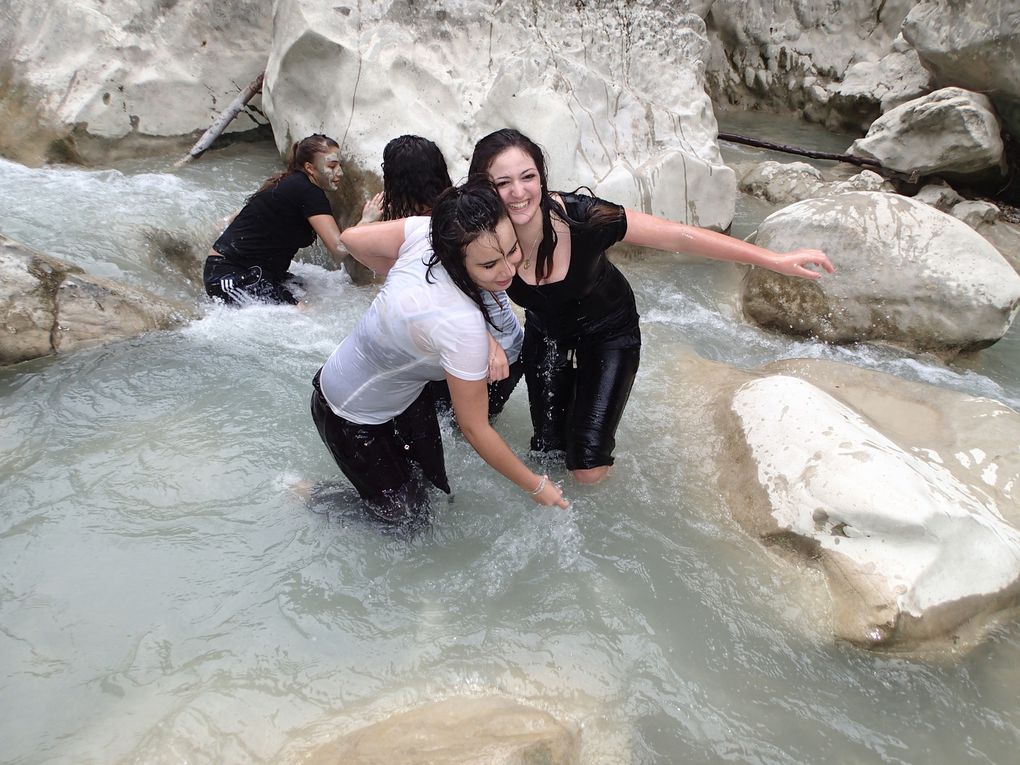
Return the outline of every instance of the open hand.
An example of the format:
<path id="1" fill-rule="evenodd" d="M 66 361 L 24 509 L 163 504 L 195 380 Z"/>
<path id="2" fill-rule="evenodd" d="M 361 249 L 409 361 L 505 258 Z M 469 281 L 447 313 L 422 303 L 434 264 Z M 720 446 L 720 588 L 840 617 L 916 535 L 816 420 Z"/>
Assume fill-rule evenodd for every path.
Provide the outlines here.
<path id="1" fill-rule="evenodd" d="M 776 272 L 788 275 L 795 276 L 811 280 L 817 280 L 822 276 L 822 272 L 833 273 L 835 269 L 823 251 L 815 249 L 803 248 L 785 253 L 778 254 L 773 262 L 769 267 Z M 806 266 L 813 265 L 822 270 L 814 270 Z"/>
<path id="2" fill-rule="evenodd" d="M 364 205 L 361 219 L 358 225 L 377 221 L 381 219 L 384 203 L 384 194 L 379 192 L 368 200 Z"/>

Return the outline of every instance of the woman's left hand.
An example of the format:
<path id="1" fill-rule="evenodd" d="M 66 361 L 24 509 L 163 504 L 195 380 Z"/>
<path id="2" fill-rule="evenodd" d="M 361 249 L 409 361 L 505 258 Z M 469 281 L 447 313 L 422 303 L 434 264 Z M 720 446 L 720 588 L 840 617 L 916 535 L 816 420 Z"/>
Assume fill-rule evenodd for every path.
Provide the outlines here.
<path id="1" fill-rule="evenodd" d="M 505 379 L 509 376 L 509 363 L 504 349 L 497 343 L 490 343 L 490 351 L 488 369 L 488 380 L 492 382 Z"/>
<path id="2" fill-rule="evenodd" d="M 835 269 L 824 252 L 816 249 L 802 248 L 790 252 L 777 254 L 772 263 L 767 267 L 778 273 L 799 277 L 811 280 L 818 280 L 822 275 L 822 271 L 812 270 L 806 266 L 813 265 L 828 273 L 833 273 Z"/>
<path id="3" fill-rule="evenodd" d="M 384 204 L 384 196 L 381 191 L 371 198 L 365 203 L 359 225 L 378 221 L 381 218 Z"/>

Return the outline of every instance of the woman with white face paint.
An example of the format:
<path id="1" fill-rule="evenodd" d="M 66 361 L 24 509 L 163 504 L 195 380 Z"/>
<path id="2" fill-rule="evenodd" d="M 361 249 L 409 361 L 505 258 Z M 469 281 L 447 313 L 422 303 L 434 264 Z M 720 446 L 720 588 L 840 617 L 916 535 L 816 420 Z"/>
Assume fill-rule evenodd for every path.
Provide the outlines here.
<path id="1" fill-rule="evenodd" d="M 345 254 L 340 242 L 340 232 L 325 192 L 338 190 L 342 173 L 337 142 L 325 135 L 315 134 L 295 143 L 287 169 L 271 177 L 253 194 L 212 246 L 213 251 L 206 260 L 203 278 L 207 294 L 230 303 L 244 304 L 257 301 L 292 304 L 298 302 L 286 285 L 290 264 L 298 249 L 311 245 L 318 236 L 332 256 L 340 263 Z"/>
<path id="2" fill-rule="evenodd" d="M 387 278 L 368 311 L 314 377 L 311 413 L 322 440 L 373 516 L 390 524 L 415 524 L 428 518 L 427 483 L 449 493 L 441 438 L 433 399 L 426 387 L 430 381 L 447 380 L 454 413 L 466 440 L 487 463 L 540 504 L 567 507 L 558 485 L 524 465 L 491 426 L 488 416 L 487 387 L 490 314 L 481 293 L 505 290 L 521 261 L 515 234 L 496 191 L 488 181 L 481 179 L 445 191 L 436 201 L 430 217 L 419 216 L 346 228 L 341 238 L 353 257 Z"/>

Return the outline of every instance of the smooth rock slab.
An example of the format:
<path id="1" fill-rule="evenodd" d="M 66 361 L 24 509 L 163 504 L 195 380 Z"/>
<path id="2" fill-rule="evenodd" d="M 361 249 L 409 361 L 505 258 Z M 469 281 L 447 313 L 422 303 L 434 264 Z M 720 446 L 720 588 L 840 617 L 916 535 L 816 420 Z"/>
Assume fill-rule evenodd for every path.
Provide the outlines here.
<path id="1" fill-rule="evenodd" d="M 1006 503 L 1015 522 L 1015 475 L 1002 482 L 988 453 L 976 445 L 951 457 L 969 471 L 976 466 L 979 480 L 971 482 L 945 464 L 937 449 L 904 448 L 855 410 L 805 380 L 785 375 L 773 375 L 743 384 L 732 397 L 731 407 L 739 424 L 752 468 L 765 500 L 764 507 L 750 510 L 743 520 L 762 538 L 797 552 L 825 571 L 833 597 L 836 635 L 866 645 L 907 645 L 944 637 L 969 619 L 1015 603 L 1020 589 L 1020 530 L 1005 520 L 998 503 Z M 1020 435 L 1017 414 L 989 401 L 984 414 L 995 412 L 1011 420 L 1014 436 Z M 1004 459 L 1016 467 L 1018 449 L 1015 438 Z M 910 403 L 915 415 L 923 414 L 925 402 Z M 982 490 L 983 481 L 994 491 Z"/>
<path id="2" fill-rule="evenodd" d="M 914 199 L 876 192 L 853 192 L 826 198 L 805 200 L 774 213 L 761 223 L 754 242 L 778 252 L 814 246 L 827 252 L 837 271 L 813 283 L 783 276 L 761 269 L 752 269 L 744 281 L 742 300 L 745 315 L 760 325 L 788 333 L 814 336 L 830 342 L 879 341 L 916 350 L 949 354 L 986 347 L 1005 335 L 1020 305 L 1020 278 L 994 246 L 961 221 Z"/>
<path id="3" fill-rule="evenodd" d="M 339 741 L 319 748 L 301 761 L 307 765 L 496 765 L 577 765 L 580 757 L 580 734 L 573 726 L 562 724 L 546 712 L 502 698 L 487 697 L 483 698 L 456 698 L 422 706 L 351 733 Z"/>

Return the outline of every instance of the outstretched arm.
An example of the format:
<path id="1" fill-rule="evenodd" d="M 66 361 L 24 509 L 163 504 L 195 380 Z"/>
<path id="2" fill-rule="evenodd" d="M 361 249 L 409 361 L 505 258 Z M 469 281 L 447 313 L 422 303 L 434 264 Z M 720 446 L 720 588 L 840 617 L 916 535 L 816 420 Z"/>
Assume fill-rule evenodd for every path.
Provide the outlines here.
<path id="1" fill-rule="evenodd" d="M 339 236 L 340 241 L 355 259 L 376 273 L 381 274 L 387 273 L 396 261 L 405 238 L 405 218 L 390 221 L 371 223 L 347 228 Z"/>
<path id="2" fill-rule="evenodd" d="M 531 495 L 535 502 L 544 505 L 554 505 L 564 508 L 569 507 L 559 487 L 545 476 L 539 476 L 526 467 L 490 425 L 488 418 L 487 386 L 484 380 L 469 381 L 447 374 L 446 378 L 450 389 L 452 403 L 457 422 L 464 436 L 475 450 L 488 464 L 521 489 Z"/>
<path id="3" fill-rule="evenodd" d="M 835 270 L 825 253 L 816 249 L 799 249 L 784 253 L 778 253 L 724 234 L 667 220 L 647 214 L 627 209 L 627 233 L 622 241 L 634 245 L 763 267 L 784 274 L 813 280 L 821 277 L 822 272 L 806 267 L 812 265 L 830 273 Z"/>

